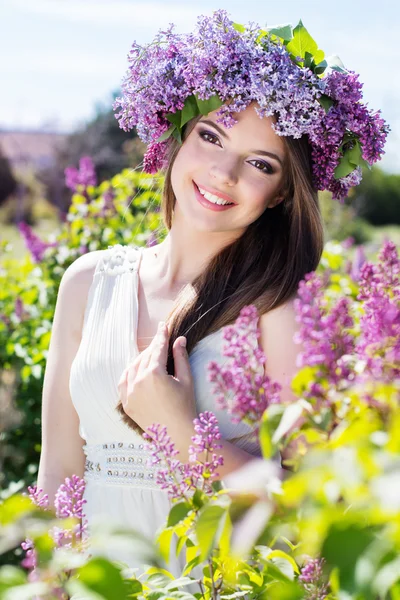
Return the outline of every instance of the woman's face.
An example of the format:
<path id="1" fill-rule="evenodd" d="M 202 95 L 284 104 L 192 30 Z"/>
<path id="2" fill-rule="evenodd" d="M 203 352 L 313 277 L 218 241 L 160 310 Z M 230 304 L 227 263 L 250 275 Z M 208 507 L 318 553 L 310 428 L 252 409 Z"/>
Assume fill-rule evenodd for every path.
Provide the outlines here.
<path id="1" fill-rule="evenodd" d="M 284 143 L 271 127 L 272 118 L 259 118 L 252 103 L 243 111 L 234 115 L 239 122 L 229 129 L 216 122 L 216 111 L 200 119 L 183 144 L 175 160 L 171 174 L 172 187 L 176 198 L 175 217 L 178 212 L 198 230 L 214 232 L 243 231 L 267 209 L 273 207 L 283 199 L 279 194 L 282 179 L 285 154 Z M 221 198 L 234 204 L 222 208 L 211 201 Z"/>

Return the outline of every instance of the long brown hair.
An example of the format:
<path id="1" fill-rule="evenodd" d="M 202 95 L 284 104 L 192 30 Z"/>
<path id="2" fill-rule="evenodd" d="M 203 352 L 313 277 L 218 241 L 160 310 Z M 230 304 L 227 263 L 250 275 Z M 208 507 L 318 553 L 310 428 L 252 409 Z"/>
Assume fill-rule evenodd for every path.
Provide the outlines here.
<path id="1" fill-rule="evenodd" d="M 244 306 L 254 304 L 260 315 L 276 308 L 295 296 L 299 283 L 307 273 L 316 269 L 322 254 L 324 239 L 324 228 L 316 191 L 312 184 L 310 148 L 307 137 L 297 139 L 282 137 L 286 147 L 283 179 L 281 191 L 285 199 L 274 207 L 267 210 L 254 222 L 249 225 L 241 237 L 226 246 L 212 258 L 203 272 L 194 280 L 180 291 L 167 321 L 170 335 L 167 368 L 169 374 L 174 375 L 172 346 L 177 337 L 184 335 L 187 339 L 187 350 L 189 354 L 196 344 L 206 336 L 229 324 L 233 323 Z M 181 145 L 174 139 L 170 146 L 161 204 L 162 216 L 166 229 L 171 230 L 175 198 L 171 182 L 171 171 Z M 184 142 L 200 118 L 196 117 L 187 124 L 183 133 Z M 124 421 L 132 426 L 133 422 L 120 408 Z"/>
<path id="2" fill-rule="evenodd" d="M 229 324 L 233 323 L 244 306 L 254 304 L 260 315 L 279 306 L 295 296 L 299 283 L 307 273 L 316 269 L 323 251 L 324 231 L 317 193 L 312 184 L 310 147 L 306 137 L 298 139 L 282 137 L 286 147 L 286 155 L 281 193 L 285 198 L 278 205 L 265 211 L 257 220 L 249 225 L 241 237 L 223 248 L 209 263 L 203 272 L 193 281 L 180 291 L 167 321 L 170 334 L 169 352 L 167 371 L 174 375 L 172 348 L 174 340 L 183 334 L 187 339 L 187 349 L 189 353 L 202 338 Z M 166 228 L 171 230 L 175 198 L 171 183 L 171 173 L 174 162 L 181 145 L 174 139 L 171 145 L 162 198 L 162 215 Z M 184 142 L 198 121 L 198 117 L 188 123 L 183 135 Z"/>

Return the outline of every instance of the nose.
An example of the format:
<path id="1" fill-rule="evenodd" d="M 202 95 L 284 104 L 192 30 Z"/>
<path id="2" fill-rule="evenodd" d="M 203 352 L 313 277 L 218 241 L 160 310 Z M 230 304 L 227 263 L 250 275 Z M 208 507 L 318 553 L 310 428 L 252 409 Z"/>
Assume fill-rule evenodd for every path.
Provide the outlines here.
<path id="1" fill-rule="evenodd" d="M 213 164 L 210 168 L 209 172 L 211 177 L 212 178 L 221 185 L 226 185 L 231 187 L 237 184 L 238 180 L 238 168 L 237 164 L 234 160 L 230 160 L 226 159 Z"/>

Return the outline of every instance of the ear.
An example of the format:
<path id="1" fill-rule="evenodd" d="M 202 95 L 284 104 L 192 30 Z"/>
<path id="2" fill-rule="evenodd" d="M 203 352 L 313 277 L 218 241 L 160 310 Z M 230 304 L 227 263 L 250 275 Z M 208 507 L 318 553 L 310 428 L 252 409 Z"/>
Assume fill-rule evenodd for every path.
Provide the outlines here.
<path id="1" fill-rule="evenodd" d="M 274 198 L 273 198 L 267 208 L 273 208 L 279 204 L 284 200 L 284 196 L 283 195 L 279 195 Z"/>

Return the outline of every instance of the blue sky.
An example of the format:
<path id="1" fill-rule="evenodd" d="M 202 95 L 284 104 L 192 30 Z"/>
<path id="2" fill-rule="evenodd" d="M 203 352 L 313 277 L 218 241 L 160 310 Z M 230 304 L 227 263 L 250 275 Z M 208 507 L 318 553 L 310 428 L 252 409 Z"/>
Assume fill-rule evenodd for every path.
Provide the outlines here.
<path id="1" fill-rule="evenodd" d="M 295 25 L 300 18 L 326 54 L 338 54 L 347 68 L 358 72 L 364 85 L 364 97 L 372 109 L 381 108 L 384 117 L 392 127 L 382 165 L 387 170 L 400 173 L 400 49 L 399 41 L 400 7 L 394 0 L 330 0 L 323 2 L 291 0 L 272 2 L 256 0 L 227 0 L 192 2 L 188 0 L 159 1 L 115 0 L 0 0 L 0 21 L 2 30 L 0 40 L 0 78 L 2 92 L 0 96 L 0 128 L 6 128 L 72 131 L 94 115 L 96 104 L 111 106 L 111 92 L 117 89 L 127 66 L 127 54 L 133 40 L 144 43 L 150 41 L 158 30 L 174 21 L 179 32 L 189 31 L 194 25 L 198 14 L 210 14 L 218 8 L 225 8 L 234 21 L 245 23 L 252 21 L 269 26 L 291 22 Z"/>

